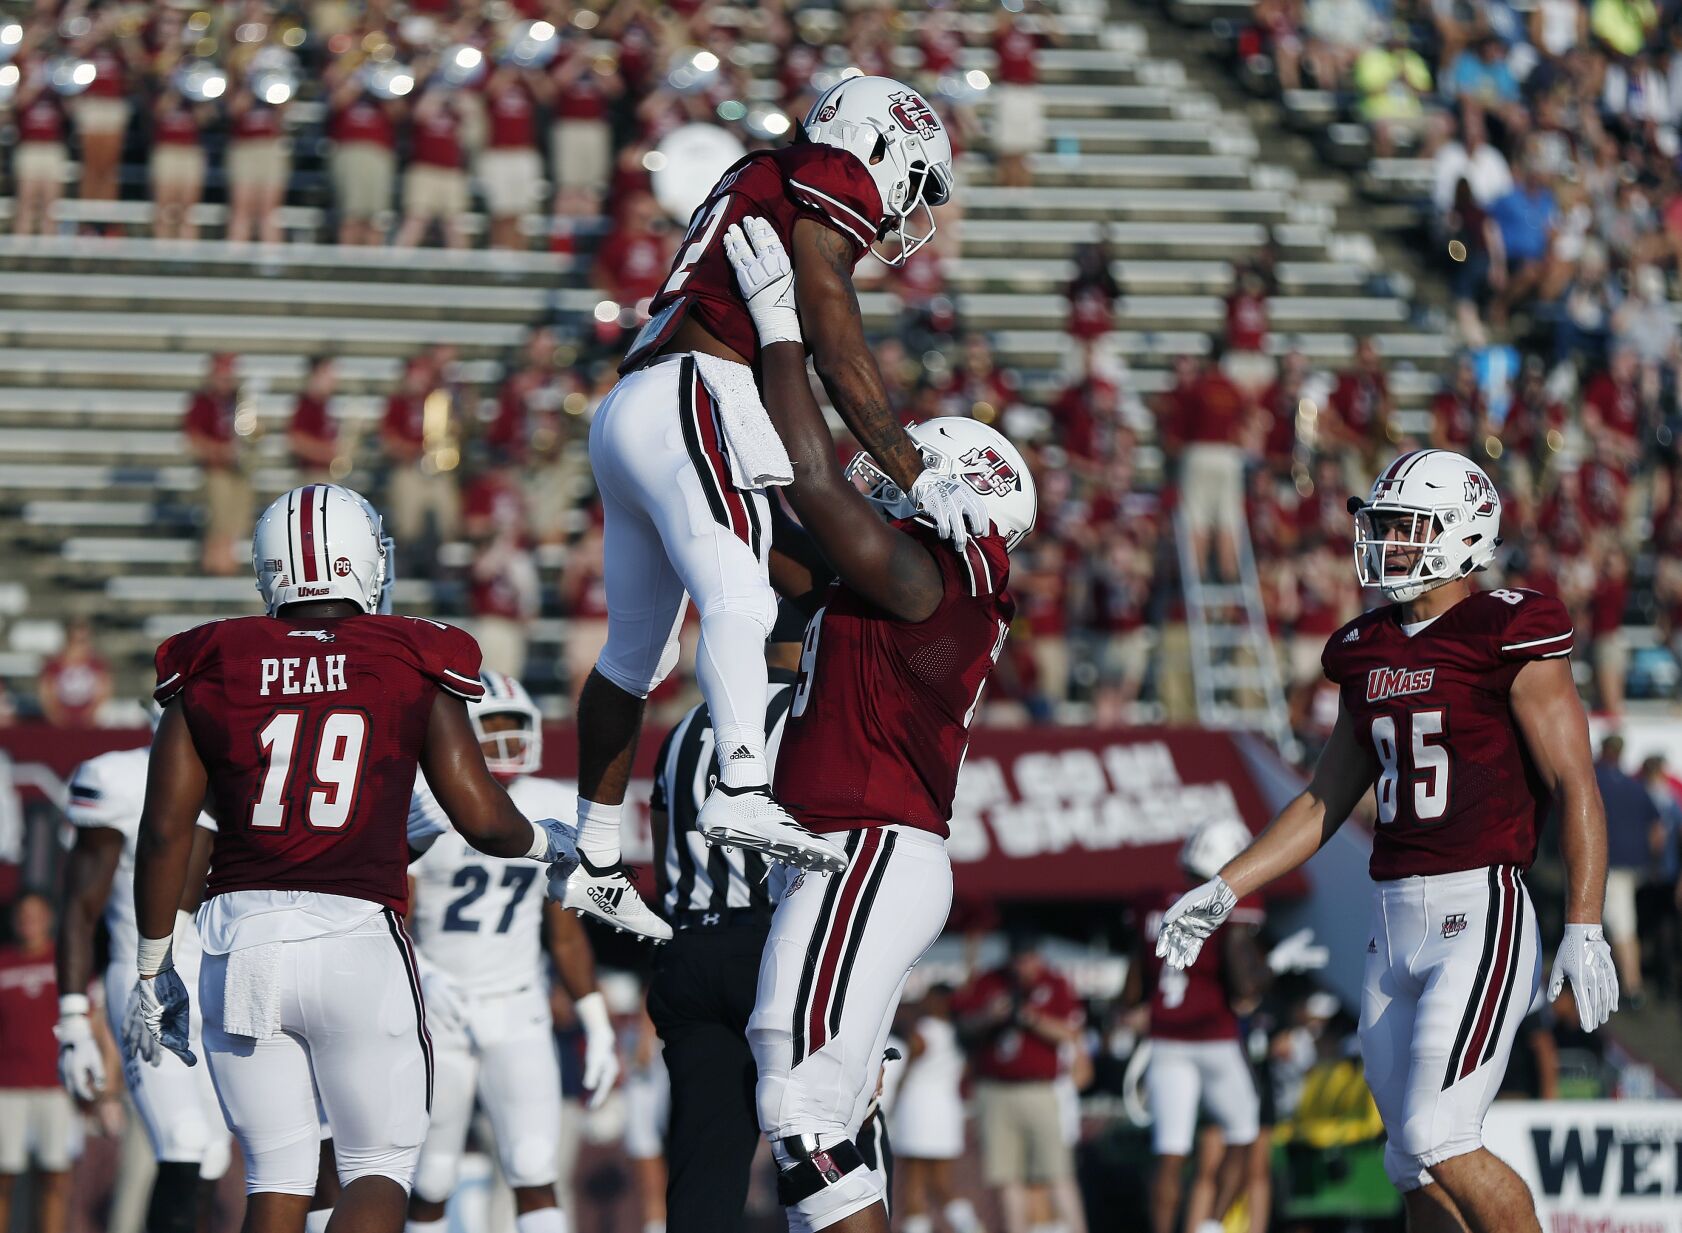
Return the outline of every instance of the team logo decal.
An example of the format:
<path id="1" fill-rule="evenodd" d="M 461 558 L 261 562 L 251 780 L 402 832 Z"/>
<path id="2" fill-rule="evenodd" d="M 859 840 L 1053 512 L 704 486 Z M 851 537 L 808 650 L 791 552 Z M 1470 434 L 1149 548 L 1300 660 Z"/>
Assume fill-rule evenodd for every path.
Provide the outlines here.
<path id="1" fill-rule="evenodd" d="M 1475 514 L 1479 516 L 1485 516 L 1493 513 L 1497 507 L 1498 496 L 1494 487 L 1487 477 L 1480 472 L 1467 471 L 1465 483 L 1465 500 L 1467 504 L 1473 505 Z"/>
<path id="2" fill-rule="evenodd" d="M 283 563 L 279 558 L 265 558 L 262 563 L 262 568 L 261 572 L 268 573 L 278 573 L 284 568 Z"/>
<path id="3" fill-rule="evenodd" d="M 1441 929 L 1443 939 L 1451 939 L 1457 936 L 1467 928 L 1467 921 L 1465 913 L 1456 913 L 1445 916 Z"/>
<path id="4" fill-rule="evenodd" d="M 341 556 L 335 560 L 333 567 L 334 574 L 341 578 L 347 577 L 351 574 L 352 568 L 351 563 L 347 557 Z"/>
<path id="5" fill-rule="evenodd" d="M 837 112 L 842 95 L 838 93 L 834 99 L 821 108 L 816 117 L 817 123 L 827 123 L 833 120 Z"/>
<path id="6" fill-rule="evenodd" d="M 891 96 L 890 114 L 905 132 L 921 138 L 932 139 L 940 133 L 940 123 L 935 114 L 923 98 L 914 92 L 908 91 Z"/>
<path id="7" fill-rule="evenodd" d="M 961 473 L 966 482 L 981 495 L 1004 496 L 1021 488 L 1021 480 L 1014 467 L 992 446 L 983 446 L 972 450 L 960 458 Z"/>
<path id="8" fill-rule="evenodd" d="M 321 642 L 332 643 L 335 639 L 335 634 L 328 631 L 316 629 L 300 629 L 287 632 L 289 637 L 297 637 L 312 638 Z"/>
<path id="9" fill-rule="evenodd" d="M 1427 692 L 1432 688 L 1435 668 L 1420 669 L 1376 668 L 1370 670 L 1366 696 L 1368 702 L 1378 702 L 1390 698 Z"/>

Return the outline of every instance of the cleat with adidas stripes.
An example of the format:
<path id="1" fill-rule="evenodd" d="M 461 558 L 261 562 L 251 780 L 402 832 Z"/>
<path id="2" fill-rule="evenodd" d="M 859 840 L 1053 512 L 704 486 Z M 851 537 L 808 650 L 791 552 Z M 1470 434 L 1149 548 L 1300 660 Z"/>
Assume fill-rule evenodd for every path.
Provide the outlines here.
<path id="1" fill-rule="evenodd" d="M 578 867 L 567 882 L 563 906 L 593 917 L 618 930 L 628 932 L 658 943 L 671 940 L 672 928 L 651 910 L 642 898 L 621 861 L 605 866 L 594 865 L 580 851 Z"/>
<path id="2" fill-rule="evenodd" d="M 840 847 L 801 826 L 771 795 L 767 785 L 733 790 L 719 784 L 707 798 L 697 817 L 697 827 L 708 844 L 728 851 L 734 848 L 757 852 L 774 861 L 819 872 L 838 873 L 846 868 L 847 857 Z"/>

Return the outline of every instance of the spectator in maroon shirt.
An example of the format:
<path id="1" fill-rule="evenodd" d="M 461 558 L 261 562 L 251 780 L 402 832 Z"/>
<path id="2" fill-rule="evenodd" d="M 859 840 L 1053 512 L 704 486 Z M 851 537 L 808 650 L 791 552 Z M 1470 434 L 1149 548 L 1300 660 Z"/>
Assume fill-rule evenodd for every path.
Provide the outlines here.
<path id="1" fill-rule="evenodd" d="M 327 68 L 323 77 L 328 88 L 327 135 L 330 141 L 329 169 L 338 221 L 338 242 L 342 245 L 370 245 L 384 242 L 379 218 L 391 208 L 396 171 L 397 126 L 407 110 L 402 100 L 382 100 L 369 93 L 363 73 L 365 65 L 358 43 L 356 52 L 341 57 Z"/>
<path id="2" fill-rule="evenodd" d="M 1056 438 L 1069 455 L 1071 467 L 1078 473 L 1095 476 L 1105 460 L 1115 456 L 1117 436 L 1122 427 L 1120 389 L 1115 383 L 1090 374 L 1085 379 L 1066 388 L 1049 407 L 1056 429 Z"/>
<path id="3" fill-rule="evenodd" d="M 296 400 L 289 428 L 288 441 L 293 462 L 299 473 L 298 483 L 334 483 L 333 466 L 339 452 L 338 430 L 331 409 L 331 401 L 336 390 L 336 363 L 331 355 L 318 355 L 310 360 L 304 385 Z"/>
<path id="4" fill-rule="evenodd" d="M 144 49 L 121 7 L 113 5 L 91 15 L 92 27 L 70 47 L 71 55 L 92 64 L 96 73 L 90 85 L 71 101 L 81 146 L 81 178 L 80 195 L 83 200 L 115 200 L 118 195 L 118 173 L 122 149 L 132 112 L 129 96 L 131 69 L 141 67 Z"/>
<path id="5" fill-rule="evenodd" d="M 17 144 L 13 157 L 15 188 L 13 231 L 16 235 L 47 234 L 55 223 L 54 212 L 62 193 L 64 174 L 68 165 L 65 114 L 61 97 L 51 89 L 45 55 L 31 54 L 19 56 L 12 67 L 19 68 L 21 83 L 9 109 L 16 128 Z"/>
<path id="6" fill-rule="evenodd" d="M 1086 1228 L 1079 1197 L 1073 1186 L 1073 1153 L 1063 1134 L 1055 1083 L 1061 1068 L 1060 1050 L 1079 1041 L 1084 1014 L 1070 984 L 1047 963 L 1034 937 L 1018 934 L 1011 937 L 1011 956 L 1007 966 L 983 973 L 955 996 L 953 1006 L 961 1038 L 969 1048 L 984 1155 L 1005 1168 L 986 1179 L 996 1188 L 1007 1230 L 1026 1229 L 1027 1186 L 1036 1183 L 1050 1187 L 1057 1218 L 1073 1231 Z M 986 1151 L 989 1140 L 1009 1140 L 1006 1150 Z M 1031 1162 L 1039 1164 L 1036 1177 L 1026 1174 Z"/>
<path id="7" fill-rule="evenodd" d="M 397 389 L 388 397 L 380 431 L 384 455 L 389 465 L 386 514 L 400 553 L 417 566 L 430 562 L 434 543 L 453 539 L 460 528 L 461 506 L 453 444 L 458 438 L 452 400 L 438 365 L 429 357 L 415 357 L 407 363 Z"/>
<path id="8" fill-rule="evenodd" d="M 1155 634 L 1148 620 L 1155 571 L 1150 551 L 1129 536 L 1117 535 L 1108 538 L 1099 550 L 1087 584 L 1086 631 L 1095 639 L 1098 676 L 1093 697 L 1093 723 L 1101 728 L 1126 724 L 1130 708 L 1138 699 L 1147 676 Z"/>
<path id="9" fill-rule="evenodd" d="M 1263 454 L 1269 470 L 1276 476 L 1288 475 L 1294 466 L 1298 444 L 1298 420 L 1310 370 L 1306 356 L 1301 351 L 1293 349 L 1284 355 L 1275 379 L 1261 394 L 1260 408 L 1265 420 L 1263 428 Z"/>
<path id="10" fill-rule="evenodd" d="M 1214 549 L 1213 581 L 1236 581 L 1238 574 L 1237 534 L 1243 521 L 1243 474 L 1245 453 L 1242 442 L 1250 428 L 1251 406 L 1244 391 L 1223 372 L 1220 340 L 1211 339 L 1211 356 L 1193 386 L 1180 399 L 1179 413 L 1166 427 L 1165 441 L 1181 458 L 1179 499 L 1191 534 L 1194 555 L 1200 569 L 1209 561 L 1211 544 Z"/>
<path id="11" fill-rule="evenodd" d="M 97 725 L 100 708 L 112 697 L 112 679 L 109 667 L 94 649 L 91 627 L 86 620 L 77 620 L 67 627 L 64 644 L 59 653 L 45 662 L 40 671 L 38 687 L 40 705 L 47 722 L 57 727 L 85 728 Z"/>
<path id="12" fill-rule="evenodd" d="M 152 234 L 159 239 L 196 240 L 197 227 L 190 215 L 201 199 L 206 167 L 206 157 L 200 134 L 209 110 L 208 105 L 188 102 L 166 75 L 161 78 L 150 111 L 150 179 L 153 202 Z"/>
<path id="13" fill-rule="evenodd" d="M 1629 558 L 1616 541 L 1608 538 L 1600 550 L 1596 581 L 1589 598 L 1594 672 L 1597 694 L 1601 709 L 1613 717 L 1622 715 L 1625 699 L 1625 685 L 1630 655 L 1629 643 L 1622 624 L 1629 597 Z"/>
<path id="14" fill-rule="evenodd" d="M 495 464 L 469 484 L 463 502 L 464 530 L 475 552 L 469 575 L 469 609 L 475 618 L 474 633 L 481 646 L 485 668 L 519 678 L 524 670 L 530 622 L 538 612 L 539 588 L 536 566 L 529 549 L 527 505 L 513 468 Z"/>
<path id="15" fill-rule="evenodd" d="M 1277 366 L 1268 351 L 1270 320 L 1268 302 L 1271 291 L 1267 279 L 1257 265 L 1245 261 L 1237 266 L 1233 286 L 1225 300 L 1225 350 L 1222 362 L 1223 370 L 1234 383 L 1252 397 L 1257 396 L 1273 379 Z"/>
<path id="16" fill-rule="evenodd" d="M 490 247 L 511 250 L 525 250 L 529 243 L 523 228 L 524 220 L 537 209 L 542 166 L 537 143 L 537 108 L 551 106 L 557 90 L 545 72 L 506 64 L 498 66 L 483 83 L 483 98 L 487 128 L 485 146 L 477 159 L 477 172 L 490 218 Z"/>
<path id="17" fill-rule="evenodd" d="M 1543 501 L 1538 516 L 1538 529 L 1556 553 L 1568 557 L 1584 552 L 1593 523 L 1583 500 L 1580 471 L 1576 470 L 1560 472 L 1552 493 Z"/>
<path id="18" fill-rule="evenodd" d="M 284 134 L 285 118 L 291 100 L 273 104 L 254 95 L 253 82 L 242 73 L 230 73 L 228 93 L 229 138 L 225 158 L 229 203 L 227 238 L 232 243 L 259 241 L 266 244 L 278 244 L 284 239 L 279 212 L 283 203 L 291 171 L 291 157 Z"/>
<path id="19" fill-rule="evenodd" d="M 191 397 L 183 422 L 187 448 L 203 472 L 206 514 L 202 564 L 207 573 L 228 577 L 246 567 L 244 548 L 251 531 L 252 488 L 245 471 L 242 446 L 245 437 L 236 431 L 235 419 L 239 392 L 236 357 L 228 352 L 211 355 L 205 382 Z"/>
<path id="20" fill-rule="evenodd" d="M 464 249 L 468 245 L 463 223 L 468 206 L 468 191 L 463 152 L 463 103 L 458 91 L 438 85 L 427 89 L 414 107 L 411 128 L 410 160 L 404 175 L 404 221 L 393 243 L 398 247 L 414 247 L 424 239 L 434 222 L 438 225 L 447 248 Z"/>
<path id="21" fill-rule="evenodd" d="M 675 241 L 656 202 L 648 193 L 638 193 L 625 202 L 618 222 L 600 246 L 592 272 L 592 284 L 607 298 L 624 308 L 635 306 L 638 319 L 645 319 L 647 306 L 666 279 L 675 245 Z"/>
<path id="22" fill-rule="evenodd" d="M 1582 413 L 1584 428 L 1612 457 L 1626 464 L 1634 462 L 1639 454 L 1638 439 L 1641 421 L 1642 405 L 1639 387 L 1640 363 L 1636 349 L 1620 342 L 1613 347 L 1608 366 L 1591 379 L 1584 391 Z"/>
<path id="23" fill-rule="evenodd" d="M 1393 405 L 1383 361 L 1375 337 L 1364 335 L 1357 339 L 1354 366 L 1340 374 L 1328 401 L 1341 436 L 1369 464 L 1378 452 L 1390 447 L 1389 431 Z"/>
<path id="24" fill-rule="evenodd" d="M 600 213 L 602 195 L 607 186 L 612 166 L 612 139 L 608 111 L 624 93 L 624 80 L 614 57 L 597 55 L 583 37 L 568 40 L 548 70 L 553 86 L 553 120 L 550 131 L 551 175 L 556 187 L 554 213 L 561 218 L 587 217 Z"/>
<path id="25" fill-rule="evenodd" d="M 20 896 L 11 913 L 15 944 L 0 948 L 0 1082 L 0 1116 L 8 1122 L 7 1132 L 30 1146 L 18 1172 L 9 1161 L 0 1174 L 0 1229 L 12 1225 L 15 1180 L 34 1163 L 34 1220 L 18 1219 L 15 1226 L 36 1233 L 65 1233 L 71 1172 L 77 1137 L 75 1108 L 57 1076 L 58 1043 L 55 1034 L 59 997 L 55 971 L 54 922 L 50 901 L 37 891 Z"/>
<path id="26" fill-rule="evenodd" d="M 1032 183 L 1028 157 L 1042 149 L 1045 139 L 1044 101 L 1039 87 L 1038 51 L 1053 35 L 1048 14 L 1041 12 L 1039 31 L 1030 30 L 1019 14 L 1000 9 L 992 41 L 996 59 L 992 89 L 994 108 L 993 148 L 997 164 L 996 177 L 1000 186 L 1027 187 Z"/>
<path id="27" fill-rule="evenodd" d="M 1475 363 L 1471 355 L 1461 354 L 1448 384 L 1434 395 L 1431 411 L 1432 417 L 1431 441 L 1432 447 L 1468 454 L 1472 451 L 1478 427 L 1485 419 L 1485 405 L 1478 381 Z"/>

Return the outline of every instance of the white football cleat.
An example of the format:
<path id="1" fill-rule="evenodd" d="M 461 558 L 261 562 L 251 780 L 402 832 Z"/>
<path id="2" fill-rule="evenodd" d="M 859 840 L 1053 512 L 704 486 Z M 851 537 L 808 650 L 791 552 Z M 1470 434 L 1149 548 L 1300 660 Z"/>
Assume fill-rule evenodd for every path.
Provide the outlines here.
<path id="1" fill-rule="evenodd" d="M 800 825 L 771 795 L 766 785 L 732 791 L 719 784 L 707 798 L 697 818 L 698 829 L 709 845 L 759 852 L 774 861 L 824 873 L 838 873 L 846 869 L 848 857 L 840 847 Z"/>
<path id="2" fill-rule="evenodd" d="M 595 866 L 580 852 L 578 865 L 567 880 L 562 905 L 594 918 L 621 931 L 629 932 L 658 943 L 669 941 L 673 935 L 671 926 L 654 913 L 642 898 L 621 861 L 607 866 Z"/>

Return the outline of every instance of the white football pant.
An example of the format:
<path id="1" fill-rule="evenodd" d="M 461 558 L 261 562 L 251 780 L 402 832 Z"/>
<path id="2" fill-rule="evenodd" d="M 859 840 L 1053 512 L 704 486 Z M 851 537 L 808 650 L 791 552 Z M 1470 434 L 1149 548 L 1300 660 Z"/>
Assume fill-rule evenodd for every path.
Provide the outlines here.
<path id="1" fill-rule="evenodd" d="M 1495 867 L 1376 883 L 1360 1020 L 1360 1037 L 1367 1079 L 1388 1133 L 1385 1168 L 1398 1190 L 1414 1190 L 1430 1182 L 1428 1167 L 1482 1147 L 1482 1121 L 1501 1083 L 1518 1029 L 1541 990 L 1540 940 L 1533 908 L 1518 870 Z"/>
<path id="2" fill-rule="evenodd" d="M 767 782 L 763 727 L 768 688 L 763 644 L 775 618 L 776 600 L 767 575 L 772 526 L 766 493 L 734 487 L 716 408 L 690 356 L 659 360 L 622 378 L 603 401 L 591 424 L 590 460 L 603 502 L 605 585 L 610 630 L 596 668 L 609 682 L 638 697 L 646 697 L 675 665 L 685 591 L 701 617 L 696 673 L 723 750 L 750 749 L 735 769 L 720 756 L 728 786 Z"/>
<path id="3" fill-rule="evenodd" d="M 756 1002 L 748 1033 L 758 1072 L 756 1094 L 761 1130 L 769 1140 L 815 1134 L 829 1143 L 856 1138 L 875 1093 L 887 1039 L 907 976 L 945 926 L 952 898 L 951 866 L 943 839 L 923 830 L 894 826 L 853 832 L 844 836 L 849 865 L 841 874 L 798 874 L 777 906 L 761 962 Z M 822 1229 L 885 1198 L 871 1170 L 859 1168 L 789 1211 L 790 1228 Z"/>
<path id="4" fill-rule="evenodd" d="M 1252 1144 L 1259 1133 L 1259 1100 L 1250 1070 L 1238 1040 L 1186 1041 L 1152 1039 L 1145 1083 L 1152 1119 L 1153 1152 L 1157 1155 L 1188 1156 L 1192 1150 L 1200 1107 L 1220 1126 L 1227 1145 Z"/>
<path id="5" fill-rule="evenodd" d="M 205 955 L 199 983 L 206 1059 L 224 1112 L 245 1156 L 247 1191 L 314 1195 L 318 1170 L 322 1112 L 330 1125 L 341 1184 L 369 1175 L 387 1176 L 409 1190 L 427 1131 L 433 1084 L 433 1064 L 412 951 L 400 920 L 387 908 L 348 933 L 277 943 L 280 1031 L 261 1040 L 222 1031 L 227 955 Z"/>
<path id="6" fill-rule="evenodd" d="M 560 1068 L 556 1054 L 548 998 L 543 987 L 531 986 L 508 994 L 490 995 L 457 992 L 468 1022 L 466 1034 L 433 1026 L 436 1081 L 431 1120 L 415 1177 L 414 1192 L 425 1201 L 444 1203 L 454 1191 L 476 1098 L 490 1120 L 502 1174 L 512 1188 L 551 1186 L 556 1180 L 562 1116 Z"/>
<path id="7" fill-rule="evenodd" d="M 135 985 L 136 969 L 131 959 L 109 965 L 105 975 L 105 998 L 108 1023 L 123 1055 L 123 1078 L 157 1161 L 169 1163 L 198 1163 L 201 1179 L 216 1180 L 226 1172 L 231 1161 L 231 1139 L 206 1065 L 190 1067 L 166 1049 L 156 1067 L 129 1056 L 122 1046 L 127 1003 Z M 178 944 L 172 954 L 176 969 L 189 991 L 197 987 L 201 956 L 197 947 Z M 189 1046 L 202 1063 L 204 1056 L 200 999 L 190 997 Z"/>

